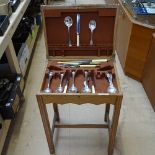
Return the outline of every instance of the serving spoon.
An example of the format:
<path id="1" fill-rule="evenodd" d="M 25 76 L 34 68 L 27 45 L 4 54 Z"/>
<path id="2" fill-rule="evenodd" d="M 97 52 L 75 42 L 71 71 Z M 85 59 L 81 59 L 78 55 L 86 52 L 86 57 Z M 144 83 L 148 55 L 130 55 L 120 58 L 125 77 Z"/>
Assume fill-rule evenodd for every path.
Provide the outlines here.
<path id="1" fill-rule="evenodd" d="M 71 42 L 70 33 L 70 28 L 73 24 L 73 21 L 71 17 L 69 16 L 67 16 L 66 18 L 65 16 L 64 23 L 67 27 L 68 29 L 68 45 L 71 46 L 72 46 Z"/>

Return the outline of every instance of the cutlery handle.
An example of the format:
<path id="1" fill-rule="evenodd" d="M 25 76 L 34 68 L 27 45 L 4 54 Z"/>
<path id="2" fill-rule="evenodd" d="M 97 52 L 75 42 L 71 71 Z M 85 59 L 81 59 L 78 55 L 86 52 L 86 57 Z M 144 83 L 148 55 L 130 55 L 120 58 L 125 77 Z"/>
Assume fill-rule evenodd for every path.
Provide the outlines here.
<path id="1" fill-rule="evenodd" d="M 49 76 L 48 81 L 47 89 L 48 88 L 50 88 L 50 84 L 51 82 L 52 76 Z"/>
<path id="2" fill-rule="evenodd" d="M 81 45 L 80 44 L 80 36 L 81 35 L 77 34 L 77 46 Z"/>
<path id="3" fill-rule="evenodd" d="M 67 83 L 64 88 L 63 94 L 64 93 L 68 92 L 67 91 Z"/>
<path id="4" fill-rule="evenodd" d="M 73 81 L 72 86 L 75 86 L 75 71 L 72 71 L 72 77 Z"/>
<path id="5" fill-rule="evenodd" d="M 70 27 L 68 27 L 68 46 L 71 47 L 72 46 L 70 33 Z"/>
<path id="6" fill-rule="evenodd" d="M 95 87 L 96 86 L 92 85 L 92 93 L 95 94 Z"/>
<path id="7" fill-rule="evenodd" d="M 109 60 L 105 58 L 106 59 L 96 59 L 92 60 L 92 63 L 96 63 L 107 62 Z"/>
<path id="8" fill-rule="evenodd" d="M 91 29 L 91 34 L 90 45 L 93 45 L 93 31 Z"/>
<path id="9" fill-rule="evenodd" d="M 77 14 L 77 31 L 76 29 L 77 35 L 77 46 L 79 46 L 80 40 L 80 14 Z"/>

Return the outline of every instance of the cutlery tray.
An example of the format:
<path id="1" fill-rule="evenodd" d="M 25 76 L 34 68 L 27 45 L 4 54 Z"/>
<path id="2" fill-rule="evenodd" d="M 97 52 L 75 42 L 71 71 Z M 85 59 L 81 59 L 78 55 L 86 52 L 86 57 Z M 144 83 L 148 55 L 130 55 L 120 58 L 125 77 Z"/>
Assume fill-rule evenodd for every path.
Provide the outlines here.
<path id="1" fill-rule="evenodd" d="M 82 93 L 82 88 L 84 87 L 84 83 L 85 79 L 84 72 L 87 71 L 88 73 L 88 85 L 91 90 L 91 94 L 92 93 L 92 89 L 93 81 L 95 81 L 95 93 L 108 93 L 107 90 L 107 89 L 109 85 L 108 79 L 106 76 L 107 71 L 108 73 L 112 74 L 113 78 L 113 83 L 116 88 L 117 89 L 118 89 L 117 84 L 114 66 L 112 62 L 106 62 L 102 63 L 98 66 L 95 68 L 74 68 L 66 67 L 68 68 L 60 67 L 59 68 L 57 61 L 49 61 L 46 69 L 44 78 L 41 90 L 43 93 L 46 88 L 47 88 L 48 82 L 48 75 L 49 71 L 51 71 L 53 72 L 53 76 L 50 85 L 51 91 L 52 89 L 51 93 L 56 93 L 56 91 L 58 87 L 60 84 L 60 74 L 62 73 L 64 74 L 62 82 L 63 91 L 66 84 L 66 80 L 68 81 L 67 90 L 66 94 L 67 93 L 69 93 L 69 89 L 71 86 L 73 82 L 71 71 L 75 71 L 75 87 L 76 85 L 78 92 L 76 93 Z"/>
<path id="2" fill-rule="evenodd" d="M 43 73 L 41 87 L 36 96 L 48 144 L 49 148 L 50 154 L 55 154 L 55 149 L 53 139 L 55 128 L 108 128 L 109 136 L 108 155 L 113 155 L 114 144 L 122 100 L 123 95 L 122 95 L 115 65 L 113 48 L 114 42 L 114 38 L 115 21 L 117 9 L 117 5 L 111 5 L 107 6 L 103 5 L 75 6 L 59 6 L 49 5 L 47 6 L 42 6 L 43 28 L 44 28 L 46 51 L 47 64 L 45 68 L 45 72 Z M 71 103 L 79 105 L 89 103 L 97 105 L 101 104 L 105 104 L 105 116 L 103 119 L 104 124 L 64 124 L 60 121 L 58 104 L 67 104 Z M 73 24 L 70 28 L 70 35 L 72 46 L 69 46 L 68 41 L 69 39 L 68 30 L 64 22 L 65 17 L 71 16 Z M 54 114 L 53 123 L 49 121 L 46 105 L 52 103 L 53 105 Z M 91 32 L 89 28 L 89 24 L 90 20 L 96 20 L 96 27 L 93 32 L 93 45 L 90 45 L 90 38 Z M 112 77 L 112 82 L 117 91 L 113 93 L 108 92 L 108 89 L 111 84 L 107 77 L 108 72 Z M 77 46 L 77 22 L 77 14 L 80 14 L 80 23 L 79 46 Z M 61 85 L 64 91 L 66 87 L 66 80 L 68 80 L 67 90 L 60 93 L 57 92 L 57 89 L 60 84 L 61 80 L 60 76 L 63 72 L 64 76 Z M 77 92 L 71 92 L 69 91 L 73 83 L 73 71 L 75 71 L 74 83 L 77 89 Z M 110 105 L 114 106 L 112 115 L 113 119 L 109 118 Z M 82 91 L 84 87 L 92 90 L 86 93 Z M 49 81 L 49 72 L 52 72 L 52 79 Z M 89 75 L 85 78 L 86 71 Z"/>
<path id="3" fill-rule="evenodd" d="M 66 79 L 69 79 L 69 83 L 68 88 L 70 87 L 72 82 L 71 71 L 76 70 L 75 80 L 75 84 L 78 88 L 78 93 L 80 93 L 83 86 L 84 80 L 84 70 L 89 71 L 90 77 L 94 76 L 96 84 L 95 89 L 96 93 L 107 93 L 107 88 L 109 84 L 108 80 L 105 76 L 104 72 L 112 73 L 113 77 L 113 82 L 118 91 L 117 76 L 115 72 L 115 67 L 112 61 L 99 63 L 96 67 L 90 68 L 91 67 L 77 68 L 71 68 L 59 67 L 58 61 L 62 60 L 63 61 L 70 61 L 99 59 L 107 59 L 112 58 L 114 53 L 113 50 L 113 46 L 114 32 L 116 12 L 116 7 L 110 7 L 110 8 L 99 6 L 100 7 L 94 6 L 68 6 L 63 7 L 57 6 L 42 6 L 42 11 L 44 27 L 46 48 L 47 48 L 47 54 L 46 52 L 48 62 L 43 79 L 42 87 L 41 88 L 41 93 L 47 87 L 48 83 L 48 72 L 51 71 L 55 74 L 54 75 L 51 81 L 51 85 L 52 93 L 56 93 L 56 89 L 60 83 L 60 73 L 65 73 L 62 84 L 64 88 L 66 76 L 71 76 Z M 64 22 L 65 17 L 70 16 L 73 20 L 73 24 L 70 29 L 70 33 L 72 45 L 70 48 L 68 45 L 68 30 Z M 93 34 L 93 40 L 94 44 L 90 46 L 90 36 L 89 21 L 94 19 L 96 22 L 96 28 Z M 77 37 L 76 29 L 77 25 L 76 21 L 77 22 L 76 18 L 77 14 L 80 14 L 80 45 L 78 46 L 76 45 Z M 89 80 L 89 86 L 92 87 L 92 80 Z"/>

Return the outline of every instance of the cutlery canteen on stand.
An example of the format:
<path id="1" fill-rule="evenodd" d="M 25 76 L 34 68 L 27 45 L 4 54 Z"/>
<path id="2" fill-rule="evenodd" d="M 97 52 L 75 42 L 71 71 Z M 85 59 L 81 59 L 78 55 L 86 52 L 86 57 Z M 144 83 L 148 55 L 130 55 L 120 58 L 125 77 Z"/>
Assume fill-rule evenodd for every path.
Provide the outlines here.
<path id="1" fill-rule="evenodd" d="M 45 132 L 49 148 L 51 154 L 55 154 L 55 149 L 53 140 L 53 136 L 55 133 L 56 128 L 107 128 L 109 133 L 108 155 L 112 155 L 113 154 L 115 138 L 121 106 L 123 96 L 120 87 L 114 59 L 114 36 L 115 22 L 117 9 L 117 5 L 104 6 L 106 5 L 74 6 L 62 6 L 46 5 L 42 7 L 43 26 L 45 34 L 45 39 L 47 60 L 47 64 L 39 92 L 36 95 Z M 96 105 L 105 104 L 105 114 L 103 120 L 103 124 L 98 124 L 94 122 L 93 124 L 70 124 L 63 124 L 60 119 L 59 109 L 59 105 L 71 103 L 79 105 L 88 103 Z M 46 108 L 47 103 L 53 105 L 54 114 L 53 123 L 49 122 L 48 114 Z M 110 110 L 112 111 L 112 118 L 109 114 Z M 51 91 L 45 91 L 48 87 Z M 52 72 L 52 79 L 49 73 Z M 109 107 L 114 106 L 114 109 Z"/>

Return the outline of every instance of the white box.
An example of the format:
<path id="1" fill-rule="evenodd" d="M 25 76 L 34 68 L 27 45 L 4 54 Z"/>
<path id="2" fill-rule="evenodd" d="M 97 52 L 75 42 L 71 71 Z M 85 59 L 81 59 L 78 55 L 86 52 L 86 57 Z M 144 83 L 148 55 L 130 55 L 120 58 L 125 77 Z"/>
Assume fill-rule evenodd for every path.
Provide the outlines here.
<path id="1" fill-rule="evenodd" d="M 25 75 L 27 65 L 30 54 L 27 44 L 23 43 L 22 44 L 22 45 L 19 51 L 18 56 L 18 60 L 21 71 L 23 76 Z"/>

